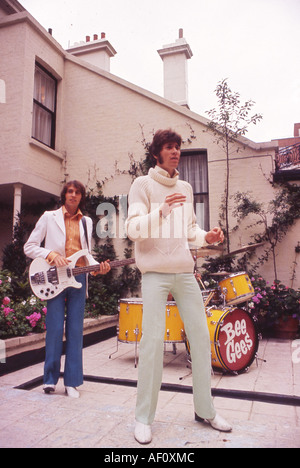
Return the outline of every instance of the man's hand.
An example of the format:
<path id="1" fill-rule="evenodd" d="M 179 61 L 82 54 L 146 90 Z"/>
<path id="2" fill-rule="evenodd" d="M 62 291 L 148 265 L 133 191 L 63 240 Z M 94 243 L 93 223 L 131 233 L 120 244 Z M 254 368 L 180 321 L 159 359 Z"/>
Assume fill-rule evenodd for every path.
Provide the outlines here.
<path id="1" fill-rule="evenodd" d="M 109 262 L 109 260 L 100 263 L 100 270 L 94 273 L 95 276 L 99 274 L 104 275 L 108 273 L 111 269 Z"/>
<path id="2" fill-rule="evenodd" d="M 208 244 L 219 243 L 223 243 L 224 241 L 224 235 L 221 229 L 222 228 L 216 227 L 207 233 L 205 239 Z"/>
<path id="3" fill-rule="evenodd" d="M 172 211 L 174 208 L 184 205 L 182 204 L 186 202 L 186 196 L 180 193 L 174 193 L 174 194 L 167 196 L 163 205 L 160 211 L 162 216 L 165 217 L 169 215 Z"/>
<path id="4" fill-rule="evenodd" d="M 70 262 L 67 258 L 59 254 L 58 253 L 52 261 L 52 265 L 53 264 L 57 267 L 68 266 Z"/>

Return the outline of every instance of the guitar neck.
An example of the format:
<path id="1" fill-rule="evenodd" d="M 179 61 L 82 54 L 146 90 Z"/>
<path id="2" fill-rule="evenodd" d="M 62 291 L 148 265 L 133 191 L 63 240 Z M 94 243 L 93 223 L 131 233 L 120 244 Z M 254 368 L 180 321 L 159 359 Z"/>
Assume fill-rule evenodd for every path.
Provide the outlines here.
<path id="1" fill-rule="evenodd" d="M 92 265 L 84 267 L 75 267 L 72 271 L 73 275 L 75 276 L 86 273 L 95 272 L 100 270 L 100 266 L 99 264 L 97 265 Z M 135 262 L 135 258 L 129 258 L 131 259 L 117 260 L 109 262 L 111 268 L 123 266 L 136 263 Z"/>

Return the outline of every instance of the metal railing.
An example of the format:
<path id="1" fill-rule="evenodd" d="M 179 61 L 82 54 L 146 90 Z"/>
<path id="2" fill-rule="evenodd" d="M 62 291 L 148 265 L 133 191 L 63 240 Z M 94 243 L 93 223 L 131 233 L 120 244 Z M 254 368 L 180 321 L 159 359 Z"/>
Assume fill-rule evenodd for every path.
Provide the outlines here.
<path id="1" fill-rule="evenodd" d="M 280 148 L 278 150 L 276 153 L 275 159 L 276 171 L 280 171 L 286 169 L 300 169 L 300 143 Z"/>

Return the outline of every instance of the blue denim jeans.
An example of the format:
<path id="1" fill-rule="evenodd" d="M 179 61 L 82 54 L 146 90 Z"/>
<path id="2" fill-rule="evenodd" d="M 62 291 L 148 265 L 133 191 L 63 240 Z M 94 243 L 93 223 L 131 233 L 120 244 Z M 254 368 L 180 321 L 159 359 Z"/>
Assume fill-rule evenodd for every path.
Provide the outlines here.
<path id="1" fill-rule="evenodd" d="M 181 318 L 184 323 L 185 330 L 190 346 L 192 365 L 194 407 L 196 412 L 202 418 L 212 419 L 217 415 L 212 403 L 211 390 L 211 356 L 210 339 L 201 291 L 193 274 L 173 274 L 153 273 L 149 272 L 143 275 L 142 284 L 143 306 L 142 338 L 140 342 L 138 372 L 138 388 L 136 410 L 136 420 L 145 424 L 151 424 L 154 420 L 158 397 L 162 379 L 166 304 L 169 291 L 174 296 Z"/>
<path id="2" fill-rule="evenodd" d="M 83 335 L 83 325 L 86 294 L 86 274 L 77 276 L 76 280 L 82 284 L 81 289 L 72 288 L 68 288 L 63 291 L 56 297 L 47 302 L 46 329 L 46 354 L 44 370 L 44 383 L 56 385 L 59 378 L 61 362 L 61 357 L 63 349 L 63 341 L 64 323 L 65 321 L 66 344 L 64 376 L 64 382 L 65 386 L 76 387 L 83 384 L 83 368 L 82 357 Z"/>

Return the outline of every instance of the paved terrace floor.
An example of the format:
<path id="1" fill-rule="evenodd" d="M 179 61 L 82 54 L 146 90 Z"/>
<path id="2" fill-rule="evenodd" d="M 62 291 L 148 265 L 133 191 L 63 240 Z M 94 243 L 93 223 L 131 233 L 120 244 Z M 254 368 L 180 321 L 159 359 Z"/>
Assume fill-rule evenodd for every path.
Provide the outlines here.
<path id="1" fill-rule="evenodd" d="M 153 441 L 147 448 L 182 449 L 213 448 L 300 448 L 300 409 L 299 405 L 300 389 L 300 363 L 295 345 L 300 346 L 300 342 L 266 339 L 260 342 L 258 355 L 260 359 L 252 365 L 247 373 L 235 376 L 216 373 L 212 376 L 212 387 L 219 396 L 214 396 L 214 404 L 218 411 L 234 425 L 232 433 L 219 433 L 208 426 L 194 421 L 192 394 L 182 392 L 192 386 L 191 375 L 184 344 L 178 344 L 176 355 L 172 351 L 172 345 L 166 345 L 163 378 L 167 391 L 161 391 L 155 421 L 152 426 Z M 55 395 L 43 394 L 40 378 L 43 373 L 43 363 L 32 366 L 0 377 L 0 447 L 57 448 L 136 448 L 141 446 L 133 438 L 136 386 L 118 385 L 122 380 L 137 381 L 137 370 L 134 365 L 135 349 L 133 344 L 119 343 L 118 352 L 109 357 L 116 349 L 116 338 L 112 338 L 84 349 L 84 374 L 89 377 L 80 388 L 81 396 L 78 400 L 65 396 L 63 383 L 60 379 Z M 270 402 L 256 401 L 253 395 L 268 394 L 284 395 L 285 399 L 276 399 Z M 14 388 L 34 379 L 35 385 L 27 390 Z M 227 397 L 238 395 L 232 390 L 246 392 L 247 399 Z M 285 396 L 297 396 L 298 399 L 287 400 Z"/>

